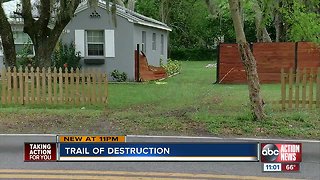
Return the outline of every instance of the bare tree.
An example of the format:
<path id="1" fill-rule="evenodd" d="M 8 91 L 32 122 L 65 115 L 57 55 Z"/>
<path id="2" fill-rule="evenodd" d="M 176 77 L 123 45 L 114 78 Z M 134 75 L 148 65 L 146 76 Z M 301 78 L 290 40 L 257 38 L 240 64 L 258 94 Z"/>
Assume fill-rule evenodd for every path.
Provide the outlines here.
<path id="1" fill-rule="evenodd" d="M 259 79 L 257 71 L 256 62 L 246 38 L 242 24 L 240 13 L 239 0 L 228 0 L 233 22 L 236 35 L 236 39 L 238 44 L 242 62 L 245 68 L 247 77 L 249 91 L 249 95 L 250 101 L 253 117 L 256 120 L 262 120 L 266 117 L 264 110 L 263 104 L 263 100 L 260 93 L 260 86 Z"/>

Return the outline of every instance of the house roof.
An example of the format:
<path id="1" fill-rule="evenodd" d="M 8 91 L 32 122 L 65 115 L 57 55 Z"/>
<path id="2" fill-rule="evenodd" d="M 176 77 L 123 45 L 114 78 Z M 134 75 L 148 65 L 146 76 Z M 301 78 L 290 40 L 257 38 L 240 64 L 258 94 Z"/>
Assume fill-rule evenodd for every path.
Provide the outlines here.
<path id="1" fill-rule="evenodd" d="M 14 22 L 17 21 L 18 15 L 17 15 L 13 13 L 22 9 L 21 2 L 21 0 L 12 0 L 4 3 L 2 3 L 2 6 L 4 10 L 4 11 L 10 22 Z M 32 15 L 37 18 L 38 14 L 36 7 L 32 7 Z M 31 2 L 32 4 L 37 2 L 39 0 L 31 0 Z"/>
<path id="2" fill-rule="evenodd" d="M 136 12 L 130 10 L 126 8 L 116 5 L 117 7 L 116 14 L 122 17 L 127 19 L 128 21 L 133 23 L 142 25 L 152 27 L 169 31 L 172 31 L 172 29 L 164 23 L 151 18 L 145 16 Z M 78 7 L 75 13 L 76 14 L 90 7 L 87 0 L 83 0 Z M 106 2 L 102 0 L 98 0 L 98 6 L 104 9 L 107 9 Z M 109 5 L 109 9 L 112 5 L 112 4 L 111 2 Z"/>
<path id="3" fill-rule="evenodd" d="M 165 30 L 170 31 L 172 31 L 172 29 L 166 25 L 166 24 L 151 18 L 145 16 L 135 12 L 123 7 L 117 5 L 117 7 L 116 14 L 124 18 L 126 18 L 129 22 L 146 26 Z M 17 11 L 21 2 L 20 0 L 11 0 L 13 1 L 6 2 L 2 4 L 4 10 L 10 22 L 20 23 L 24 22 L 20 19 L 22 18 L 17 18 L 13 12 Z M 89 8 L 89 5 L 87 0 L 83 0 L 79 5 L 75 13 L 76 14 L 80 12 Z M 98 6 L 104 9 L 107 9 L 106 2 L 102 0 L 98 0 Z M 33 6 L 32 13 L 34 17 L 39 17 L 37 9 Z M 40 0 L 31 0 L 32 3 L 36 3 Z M 110 8 L 112 4 L 110 2 L 109 7 Z"/>

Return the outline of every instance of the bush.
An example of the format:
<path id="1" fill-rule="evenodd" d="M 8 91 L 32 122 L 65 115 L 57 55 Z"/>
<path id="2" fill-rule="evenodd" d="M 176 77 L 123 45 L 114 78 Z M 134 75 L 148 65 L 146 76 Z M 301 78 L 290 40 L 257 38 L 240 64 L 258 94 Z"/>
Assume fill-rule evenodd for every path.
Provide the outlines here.
<path id="1" fill-rule="evenodd" d="M 62 67 L 61 68 L 63 69 L 67 67 L 69 72 L 71 68 L 77 69 L 75 68 L 80 68 L 80 67 L 79 63 L 81 58 L 80 56 L 80 52 L 76 52 L 75 47 L 76 46 L 72 43 L 68 44 L 64 44 L 60 41 L 57 46 L 52 56 L 52 66 L 58 68 Z"/>
<path id="2" fill-rule="evenodd" d="M 111 72 L 111 75 L 114 80 L 118 82 L 125 82 L 127 79 L 127 74 L 124 72 L 121 73 L 117 70 L 113 70 L 115 71 Z"/>
<path id="3" fill-rule="evenodd" d="M 177 61 L 178 60 L 173 60 L 169 58 L 167 61 L 167 64 L 163 64 L 161 59 L 161 66 L 166 70 L 167 74 L 168 75 L 172 75 L 176 73 L 180 73 L 182 67 L 181 62 Z"/>
<path id="4" fill-rule="evenodd" d="M 34 68 L 35 64 L 35 63 L 32 56 L 30 56 L 30 50 L 32 47 L 32 46 L 30 41 L 24 45 L 24 47 L 21 51 L 17 52 L 17 60 L 16 65 L 18 68 L 21 67 L 24 69 L 25 67 L 29 67 L 33 66 Z"/>

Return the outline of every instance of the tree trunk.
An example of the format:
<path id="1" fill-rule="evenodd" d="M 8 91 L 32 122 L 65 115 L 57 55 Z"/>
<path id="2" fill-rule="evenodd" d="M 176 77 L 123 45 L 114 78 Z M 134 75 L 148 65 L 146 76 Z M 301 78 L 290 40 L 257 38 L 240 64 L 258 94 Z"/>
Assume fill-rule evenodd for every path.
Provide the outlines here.
<path id="1" fill-rule="evenodd" d="M 270 39 L 269 32 L 268 34 L 265 24 L 261 21 L 263 20 L 263 16 L 261 10 L 260 5 L 259 5 L 257 0 L 254 3 L 253 8 L 255 12 L 255 18 L 256 32 L 257 42 L 272 42 L 271 37 Z"/>
<path id="2" fill-rule="evenodd" d="M 4 54 L 5 63 L 6 67 L 11 67 L 16 66 L 16 51 L 15 49 L 13 35 L 10 23 L 9 23 L 2 7 L 2 0 L 0 0 L 0 34 L 2 41 L 3 48 Z"/>
<path id="3" fill-rule="evenodd" d="M 130 10 L 135 11 L 135 5 L 136 1 L 134 0 L 128 0 L 127 4 L 127 8 Z"/>
<path id="4" fill-rule="evenodd" d="M 282 33 L 281 32 L 281 20 L 279 8 L 280 8 L 280 4 L 279 0 L 274 1 L 276 2 L 276 5 L 274 13 L 274 23 L 276 34 L 276 42 L 280 42 L 280 37 Z"/>
<path id="5" fill-rule="evenodd" d="M 44 67 L 47 68 L 51 66 L 51 56 L 54 50 L 56 44 L 51 40 L 52 41 L 46 40 L 48 41 L 43 41 L 42 43 L 36 42 L 37 45 L 35 47 L 35 58 L 36 66 L 40 67 L 40 68 Z M 52 42 L 52 44 L 46 44 L 48 43 L 46 42 Z"/>
<path id="6" fill-rule="evenodd" d="M 236 34 L 237 44 L 238 42 L 239 50 L 241 55 L 241 59 L 246 71 L 247 78 L 249 91 L 249 97 L 251 105 L 251 108 L 254 120 L 263 120 L 266 116 L 264 112 L 263 101 L 263 100 L 260 93 L 260 86 L 259 79 L 257 71 L 256 62 L 248 43 L 247 43 L 243 27 L 241 21 L 241 17 L 239 11 L 239 0 L 229 0 L 229 4 L 233 21 Z"/>
<path id="7" fill-rule="evenodd" d="M 169 18 L 170 8 L 169 6 L 170 0 L 161 0 L 160 5 L 160 10 L 161 22 L 168 24 Z"/>
<path id="8" fill-rule="evenodd" d="M 33 43 L 35 50 L 35 60 L 36 66 L 43 67 L 47 68 L 51 66 L 51 56 L 54 50 L 55 46 L 59 39 L 60 35 L 65 27 L 70 21 L 72 18 L 74 13 L 80 2 L 80 0 L 69 1 L 67 0 L 60 0 L 60 11 L 54 15 L 56 20 L 55 25 L 52 30 L 48 27 L 53 11 L 51 11 L 52 7 L 51 8 L 52 4 L 48 4 L 49 0 L 40 0 L 39 8 L 40 14 L 39 19 L 34 19 L 32 16 L 32 5 L 30 0 L 22 0 L 22 11 L 21 15 L 24 20 L 24 32 L 29 35 Z"/>

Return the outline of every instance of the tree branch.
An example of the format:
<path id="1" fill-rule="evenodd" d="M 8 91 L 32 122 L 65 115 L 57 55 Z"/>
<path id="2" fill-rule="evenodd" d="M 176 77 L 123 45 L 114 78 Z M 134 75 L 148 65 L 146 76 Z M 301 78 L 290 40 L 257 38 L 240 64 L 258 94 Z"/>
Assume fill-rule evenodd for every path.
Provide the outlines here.
<path id="1" fill-rule="evenodd" d="M 70 21 L 75 11 L 79 5 L 80 4 L 80 0 L 69 1 L 65 0 L 61 0 L 60 3 L 60 10 L 56 16 L 57 19 L 54 27 L 52 30 L 50 35 L 53 36 L 58 36 L 58 38 L 65 27 Z M 73 6 L 69 15 L 68 9 L 70 12 L 70 6 Z"/>
<path id="2" fill-rule="evenodd" d="M 33 33 L 31 32 L 34 27 L 35 25 L 35 20 L 33 19 L 31 10 L 32 8 L 30 1 L 31 0 L 22 0 L 22 13 L 21 15 L 24 20 L 24 32 L 28 33 L 29 35 Z M 35 37 L 31 37 L 32 39 Z M 31 28 L 32 26 L 33 28 Z"/>
<path id="3" fill-rule="evenodd" d="M 31 7 L 32 9 L 31 5 L 30 0 L 22 0 L 22 16 L 24 19 L 25 23 L 30 23 L 32 22 L 33 24 L 34 20 L 32 16 Z"/>
<path id="4" fill-rule="evenodd" d="M 39 11 L 40 15 L 39 19 L 37 20 L 42 27 L 41 28 L 41 29 L 45 29 L 47 27 L 50 20 L 50 16 L 51 14 L 50 10 L 51 6 L 50 4 L 50 0 L 40 0 L 40 7 Z"/>

